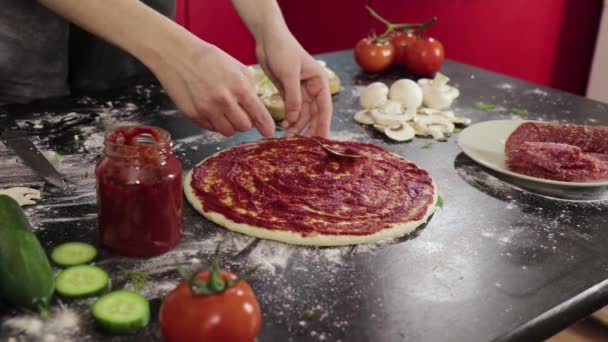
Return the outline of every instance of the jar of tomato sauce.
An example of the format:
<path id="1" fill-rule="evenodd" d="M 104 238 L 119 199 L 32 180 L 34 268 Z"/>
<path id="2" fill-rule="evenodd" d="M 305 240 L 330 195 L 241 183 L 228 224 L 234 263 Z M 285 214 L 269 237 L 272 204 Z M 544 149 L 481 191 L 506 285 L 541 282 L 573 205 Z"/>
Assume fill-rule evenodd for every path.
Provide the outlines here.
<path id="1" fill-rule="evenodd" d="M 123 255 L 141 257 L 159 255 L 173 248 L 181 237 L 182 207 L 182 164 L 172 152 L 172 141 L 169 133 L 157 127 L 147 126 L 120 127 L 113 130 L 106 135 L 104 143 L 104 157 L 96 166 L 98 221 L 98 230 L 101 244 L 110 251 Z"/>

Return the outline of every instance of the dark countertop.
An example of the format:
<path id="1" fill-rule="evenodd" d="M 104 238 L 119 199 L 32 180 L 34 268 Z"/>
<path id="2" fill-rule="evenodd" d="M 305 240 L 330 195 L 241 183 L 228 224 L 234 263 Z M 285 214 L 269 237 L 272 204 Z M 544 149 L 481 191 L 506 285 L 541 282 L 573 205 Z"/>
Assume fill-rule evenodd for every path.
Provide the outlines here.
<path id="1" fill-rule="evenodd" d="M 111 272 L 114 289 L 126 286 L 119 267 L 149 272 L 153 277 L 142 292 L 153 301 L 153 321 L 146 330 L 134 337 L 112 337 L 95 331 L 88 311 L 92 300 L 68 303 L 81 316 L 79 331 L 53 331 L 50 327 L 47 331 L 62 340 L 158 341 L 160 337 L 156 315 L 161 297 L 175 285 L 179 277 L 171 265 L 178 260 L 208 263 L 216 244 L 221 241 L 223 265 L 238 272 L 260 262 L 263 266 L 250 280 L 262 307 L 265 322 L 259 341 L 488 341 L 544 339 L 608 303 L 608 200 L 561 200 L 541 195 L 511 184 L 510 180 L 483 168 L 461 153 L 454 136 L 444 143 L 418 138 L 408 143 L 392 143 L 369 127 L 359 126 L 351 117 L 358 108 L 357 86 L 376 80 L 397 80 L 398 72 L 374 76 L 361 74 L 349 51 L 318 56 L 342 78 L 343 90 L 334 97 L 335 112 L 332 127 L 333 138 L 375 143 L 410 159 L 433 175 L 446 204 L 409 239 L 355 247 L 325 248 L 300 247 L 253 239 L 224 230 L 201 217 L 185 201 L 183 240 L 173 251 L 153 259 L 132 259 L 114 256 L 102 251 L 97 264 Z M 172 132 L 177 153 L 187 170 L 207 156 L 242 141 L 259 139 L 256 131 L 229 138 L 202 131 L 177 113 L 168 97 L 154 84 L 134 85 L 130 88 L 84 98 L 65 98 L 6 108 L 22 127 L 28 127 L 37 146 L 44 151 L 55 151 L 64 157 L 56 167 L 79 185 L 72 194 L 63 196 L 46 190 L 39 204 L 26 210 L 43 245 L 49 249 L 65 241 L 78 240 L 97 244 L 93 166 L 100 154 L 102 132 L 117 124 L 142 123 L 158 125 Z M 608 105 L 453 62 L 446 62 L 443 71 L 462 92 L 453 109 L 474 122 L 519 117 L 510 113 L 511 108 L 528 109 L 530 119 L 608 125 Z M 42 187 L 43 183 L 0 143 L 0 188 L 15 186 Z M 45 120 L 68 116 L 79 119 L 75 125 L 47 135 Z M 473 108 L 476 102 L 492 102 L 498 107 L 490 112 Z M 18 334 L 2 325 L 0 340 Z M 6 308 L 2 312 L 2 320 L 22 314 Z M 305 318 L 304 310 L 314 310 L 314 318 Z"/>

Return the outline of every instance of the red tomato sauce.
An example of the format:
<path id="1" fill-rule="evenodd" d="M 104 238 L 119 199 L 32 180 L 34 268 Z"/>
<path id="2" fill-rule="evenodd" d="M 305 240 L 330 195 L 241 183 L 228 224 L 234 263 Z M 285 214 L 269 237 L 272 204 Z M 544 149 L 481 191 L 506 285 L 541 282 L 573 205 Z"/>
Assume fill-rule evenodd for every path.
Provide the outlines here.
<path id="1" fill-rule="evenodd" d="M 164 253 L 176 245 L 181 236 L 182 206 L 182 164 L 171 151 L 171 139 L 169 133 L 159 128 L 147 126 L 139 127 L 120 127 L 108 133 L 105 139 L 104 157 L 96 166 L 99 238 L 104 247 L 119 254 L 129 256 L 151 256 Z"/>
<path id="2" fill-rule="evenodd" d="M 191 185 L 204 210 L 220 213 L 232 221 L 275 230 L 290 230 L 306 235 L 321 233 L 330 235 L 335 234 L 364 235 L 371 234 L 397 223 L 421 219 L 434 200 L 435 189 L 429 174 L 415 165 L 374 145 L 351 142 L 322 140 L 338 150 L 356 152 L 368 158 L 348 159 L 330 155 L 315 143 L 303 138 L 294 137 L 287 139 L 266 139 L 260 142 L 242 144 L 208 159 L 193 170 Z"/>

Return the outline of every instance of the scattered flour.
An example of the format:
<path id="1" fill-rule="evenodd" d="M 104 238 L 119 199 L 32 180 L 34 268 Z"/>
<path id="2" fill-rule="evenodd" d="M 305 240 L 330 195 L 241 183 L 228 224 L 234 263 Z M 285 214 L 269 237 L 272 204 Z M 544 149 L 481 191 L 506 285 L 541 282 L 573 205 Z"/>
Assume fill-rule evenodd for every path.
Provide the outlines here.
<path id="1" fill-rule="evenodd" d="M 43 341 L 75 341 L 75 334 L 79 331 L 80 323 L 80 318 L 77 312 L 73 311 L 66 306 L 61 305 L 50 312 L 50 318 L 46 320 L 41 319 L 39 315 L 35 314 L 29 314 L 12 317 L 2 322 L 3 326 L 15 332 L 14 341 L 22 341 L 24 337 L 26 340 Z"/>
<path id="2" fill-rule="evenodd" d="M 530 94 L 543 96 L 547 96 L 549 95 L 547 91 L 545 91 L 539 88 L 534 88 L 534 89 L 526 91 L 525 94 L 530 95 Z"/>
<path id="3" fill-rule="evenodd" d="M 352 98 L 356 98 L 360 97 L 361 93 L 366 86 L 353 86 L 353 88 L 351 90 L 351 94 Z"/>
<path id="4" fill-rule="evenodd" d="M 508 83 L 500 83 L 502 84 L 498 84 L 497 87 L 499 89 L 506 90 L 510 90 L 514 88 L 514 86 L 512 84 Z"/>

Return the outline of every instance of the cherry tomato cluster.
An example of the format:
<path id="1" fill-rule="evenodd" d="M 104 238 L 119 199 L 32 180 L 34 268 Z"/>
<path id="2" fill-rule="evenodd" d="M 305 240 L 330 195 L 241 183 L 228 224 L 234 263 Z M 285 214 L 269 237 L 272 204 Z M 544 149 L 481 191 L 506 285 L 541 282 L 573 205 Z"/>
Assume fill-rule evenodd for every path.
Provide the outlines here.
<path id="1" fill-rule="evenodd" d="M 430 77 L 441 68 L 445 57 L 444 47 L 441 42 L 431 37 L 424 36 L 426 29 L 436 21 L 435 17 L 423 24 L 395 24 L 388 21 L 368 7 L 371 14 L 387 26 L 386 30 L 381 36 L 363 38 L 355 45 L 355 60 L 365 71 L 374 73 L 384 71 L 394 64 L 404 66 L 413 73 L 422 76 Z"/>

